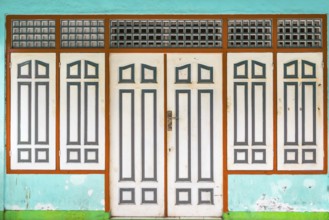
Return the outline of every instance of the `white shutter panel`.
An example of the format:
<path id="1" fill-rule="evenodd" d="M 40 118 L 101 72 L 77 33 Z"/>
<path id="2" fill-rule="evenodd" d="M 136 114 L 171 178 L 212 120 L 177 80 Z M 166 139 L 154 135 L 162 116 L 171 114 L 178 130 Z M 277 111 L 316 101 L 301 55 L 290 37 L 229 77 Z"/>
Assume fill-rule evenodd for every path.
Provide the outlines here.
<path id="1" fill-rule="evenodd" d="M 322 53 L 278 53 L 278 73 L 277 88 L 278 94 L 277 98 L 278 108 L 278 170 L 319 170 L 323 169 L 323 156 L 324 158 L 323 146 L 323 65 L 322 67 L 323 57 Z"/>
<path id="2" fill-rule="evenodd" d="M 11 169 L 16 170 L 55 170 L 55 132 L 56 110 L 56 70 L 55 66 L 56 60 L 56 55 L 51 53 L 42 54 L 32 53 L 13 53 L 11 56 L 11 119 L 11 135 L 10 139 L 11 145 L 11 155 L 10 159 Z"/>
<path id="3" fill-rule="evenodd" d="M 273 167 L 273 96 L 272 77 L 273 73 L 272 64 L 272 53 L 228 53 L 227 78 L 227 94 L 228 138 L 228 170 L 271 170 Z"/>
<path id="4" fill-rule="evenodd" d="M 103 170 L 105 167 L 105 67 L 104 63 L 105 55 L 101 53 L 81 53 L 77 54 L 63 53 L 60 57 L 61 61 L 60 76 L 60 95 L 61 113 L 60 124 L 61 128 L 60 133 L 60 161 L 61 169 L 68 170 Z"/>

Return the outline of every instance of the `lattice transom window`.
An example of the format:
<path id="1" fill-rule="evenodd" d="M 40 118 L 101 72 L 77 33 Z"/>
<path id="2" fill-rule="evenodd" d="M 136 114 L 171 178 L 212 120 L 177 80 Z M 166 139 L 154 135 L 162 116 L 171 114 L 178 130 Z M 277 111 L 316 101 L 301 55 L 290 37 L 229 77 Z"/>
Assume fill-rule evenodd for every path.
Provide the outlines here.
<path id="1" fill-rule="evenodd" d="M 112 20 L 110 24 L 110 46 L 113 48 L 125 48 L 144 47 L 148 48 L 155 47 L 201 47 L 218 48 L 222 47 L 222 20 Z"/>
<path id="2" fill-rule="evenodd" d="M 87 48 L 100 48 L 104 47 L 104 20 L 61 20 L 61 47 L 68 48 L 74 48 L 78 47 Z"/>
<path id="3" fill-rule="evenodd" d="M 46 20 L 38 19 L 36 20 L 12 20 L 12 48 L 55 48 L 55 20 Z"/>
<path id="4" fill-rule="evenodd" d="M 271 39 L 272 41 L 272 20 L 228 20 L 228 47 L 232 48 L 239 47 L 272 47 Z"/>
<path id="5" fill-rule="evenodd" d="M 316 48 L 322 46 L 322 19 L 286 19 L 284 20 L 278 20 L 278 47 L 291 47 L 310 48 L 314 47 Z"/>

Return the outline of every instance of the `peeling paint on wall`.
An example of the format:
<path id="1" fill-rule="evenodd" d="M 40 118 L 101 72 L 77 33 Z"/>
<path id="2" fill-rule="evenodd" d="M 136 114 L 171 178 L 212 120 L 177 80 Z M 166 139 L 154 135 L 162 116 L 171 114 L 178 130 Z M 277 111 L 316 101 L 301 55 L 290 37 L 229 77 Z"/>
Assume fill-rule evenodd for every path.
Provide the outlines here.
<path id="1" fill-rule="evenodd" d="M 287 204 L 280 202 L 280 199 L 278 198 L 266 198 L 266 197 L 265 193 L 260 199 L 256 201 L 256 204 L 255 211 L 294 211 L 294 208 L 290 206 Z"/>
<path id="2" fill-rule="evenodd" d="M 34 208 L 36 210 L 56 210 L 56 209 L 53 204 L 48 203 L 48 204 L 37 203 Z"/>
<path id="3" fill-rule="evenodd" d="M 329 182 L 329 177 L 326 175 L 314 175 L 310 176 L 306 175 L 300 175 L 296 176 L 290 175 L 245 175 L 241 176 L 237 175 L 231 175 L 229 178 L 229 211 L 292 211 L 296 212 L 327 211 L 329 210 L 329 194 L 328 190 Z"/>
<path id="4" fill-rule="evenodd" d="M 7 175 L 6 182 L 7 187 L 6 190 L 6 201 L 5 208 L 8 210 L 104 210 L 104 204 L 99 203 L 104 197 L 104 179 L 103 175 L 33 175 L 33 179 L 31 175 Z"/>

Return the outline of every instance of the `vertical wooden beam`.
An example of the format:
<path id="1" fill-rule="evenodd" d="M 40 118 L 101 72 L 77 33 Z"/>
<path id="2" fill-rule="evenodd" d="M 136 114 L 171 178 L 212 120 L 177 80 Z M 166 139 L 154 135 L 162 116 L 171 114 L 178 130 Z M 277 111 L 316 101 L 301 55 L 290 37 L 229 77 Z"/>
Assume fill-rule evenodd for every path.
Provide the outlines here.
<path id="1" fill-rule="evenodd" d="M 11 79 L 11 61 L 10 56 L 11 58 L 11 53 L 9 52 L 11 45 L 12 40 L 11 37 L 11 20 L 7 15 L 6 20 L 6 27 L 7 31 L 6 38 L 6 85 L 6 134 L 6 169 L 7 173 L 11 170 L 10 163 L 10 154 L 11 148 L 10 144 L 11 140 L 11 101 L 10 97 L 11 87 L 10 83 Z"/>
<path id="2" fill-rule="evenodd" d="M 110 105 L 110 55 L 107 51 L 105 54 L 105 173 L 104 178 L 105 207 L 105 211 L 108 212 L 110 211 L 110 157 Z M 104 35 L 104 45 L 107 50 L 109 47 L 109 19 L 105 18 L 104 23 L 105 32 Z"/>
<path id="3" fill-rule="evenodd" d="M 56 23 L 55 30 L 56 36 L 55 34 L 55 39 L 56 63 L 55 61 L 56 69 L 56 93 L 55 91 L 56 97 L 56 142 L 55 140 L 56 146 L 56 172 L 60 172 L 60 46 L 61 48 L 60 41 L 60 36 L 61 38 L 60 31 L 60 21 L 62 21 L 58 18 L 54 20 Z"/>
<path id="4" fill-rule="evenodd" d="M 323 101 L 323 105 L 324 109 L 323 113 L 324 117 L 323 122 L 324 130 L 323 128 L 324 146 L 324 156 L 323 160 L 324 168 L 323 167 L 324 173 L 328 173 L 328 138 L 327 134 L 328 124 L 328 115 L 327 117 L 328 111 L 328 107 L 327 103 L 328 93 L 327 95 L 328 90 L 327 85 L 328 87 L 327 79 L 328 81 L 328 59 L 327 44 L 328 46 L 327 37 L 327 15 L 323 15 L 322 19 L 323 25 L 322 35 L 323 37 L 323 46 L 322 44 L 323 52 Z"/>
<path id="5" fill-rule="evenodd" d="M 222 119 L 223 117 L 222 126 L 222 130 L 223 140 L 222 152 L 223 164 L 223 212 L 228 212 L 228 181 L 227 160 L 227 126 L 227 58 L 228 36 L 228 30 L 227 32 L 228 24 L 228 20 L 229 19 L 225 18 L 222 21 L 222 45 L 224 52 L 223 50 L 222 59 Z"/>
<path id="6" fill-rule="evenodd" d="M 273 62 L 272 60 L 273 68 L 273 117 L 273 169 L 275 173 L 277 170 L 277 18 L 273 18 L 272 23 L 272 38 L 273 58 Z"/>
<path id="7" fill-rule="evenodd" d="M 110 211 L 110 159 L 110 109 L 110 88 L 109 90 L 110 84 L 110 64 L 109 53 L 105 53 L 105 172 L 104 181 L 105 187 L 104 185 L 105 193 L 105 211 L 108 212 Z"/>
<path id="8" fill-rule="evenodd" d="M 167 163 L 168 157 L 167 152 L 168 148 L 167 131 L 167 86 L 167 54 L 164 54 L 164 216 L 167 217 L 168 215 L 168 170 Z"/>

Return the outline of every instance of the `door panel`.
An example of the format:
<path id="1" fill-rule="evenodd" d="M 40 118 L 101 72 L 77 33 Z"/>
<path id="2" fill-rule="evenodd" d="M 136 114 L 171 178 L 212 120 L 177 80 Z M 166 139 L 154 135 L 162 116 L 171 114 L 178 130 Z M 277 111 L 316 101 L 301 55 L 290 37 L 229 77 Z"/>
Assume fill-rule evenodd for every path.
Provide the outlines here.
<path id="1" fill-rule="evenodd" d="M 222 96 L 222 54 L 168 54 L 167 66 L 168 94 L 167 106 L 168 134 L 168 216 L 220 216 L 222 212 Z"/>
<path id="2" fill-rule="evenodd" d="M 324 155 L 323 148 L 323 100 L 323 57 L 322 53 L 278 53 L 278 97 L 277 95 L 278 108 L 278 170 L 323 170 L 323 159 Z"/>
<path id="3" fill-rule="evenodd" d="M 110 114 L 111 118 L 110 127 L 110 137 L 111 141 L 110 158 L 110 182 L 111 216 L 164 216 L 164 210 L 164 109 L 164 55 L 162 54 L 110 54 Z"/>
<path id="4" fill-rule="evenodd" d="M 90 170 L 103 170 L 105 167 L 105 55 L 101 53 L 83 53 L 77 54 L 63 53 L 60 55 L 61 61 L 61 69 L 60 85 L 61 121 L 61 142 L 60 161 L 61 169 Z"/>
<path id="5" fill-rule="evenodd" d="M 55 94 L 56 90 L 56 55 L 51 53 L 47 54 L 27 53 L 13 53 L 11 56 L 11 135 L 11 169 L 28 170 L 55 170 L 55 144 L 56 100 Z"/>
<path id="6" fill-rule="evenodd" d="M 228 53 L 227 78 L 227 100 L 228 138 L 228 170 L 271 170 L 273 167 L 273 88 L 273 57 L 272 53 Z"/>

